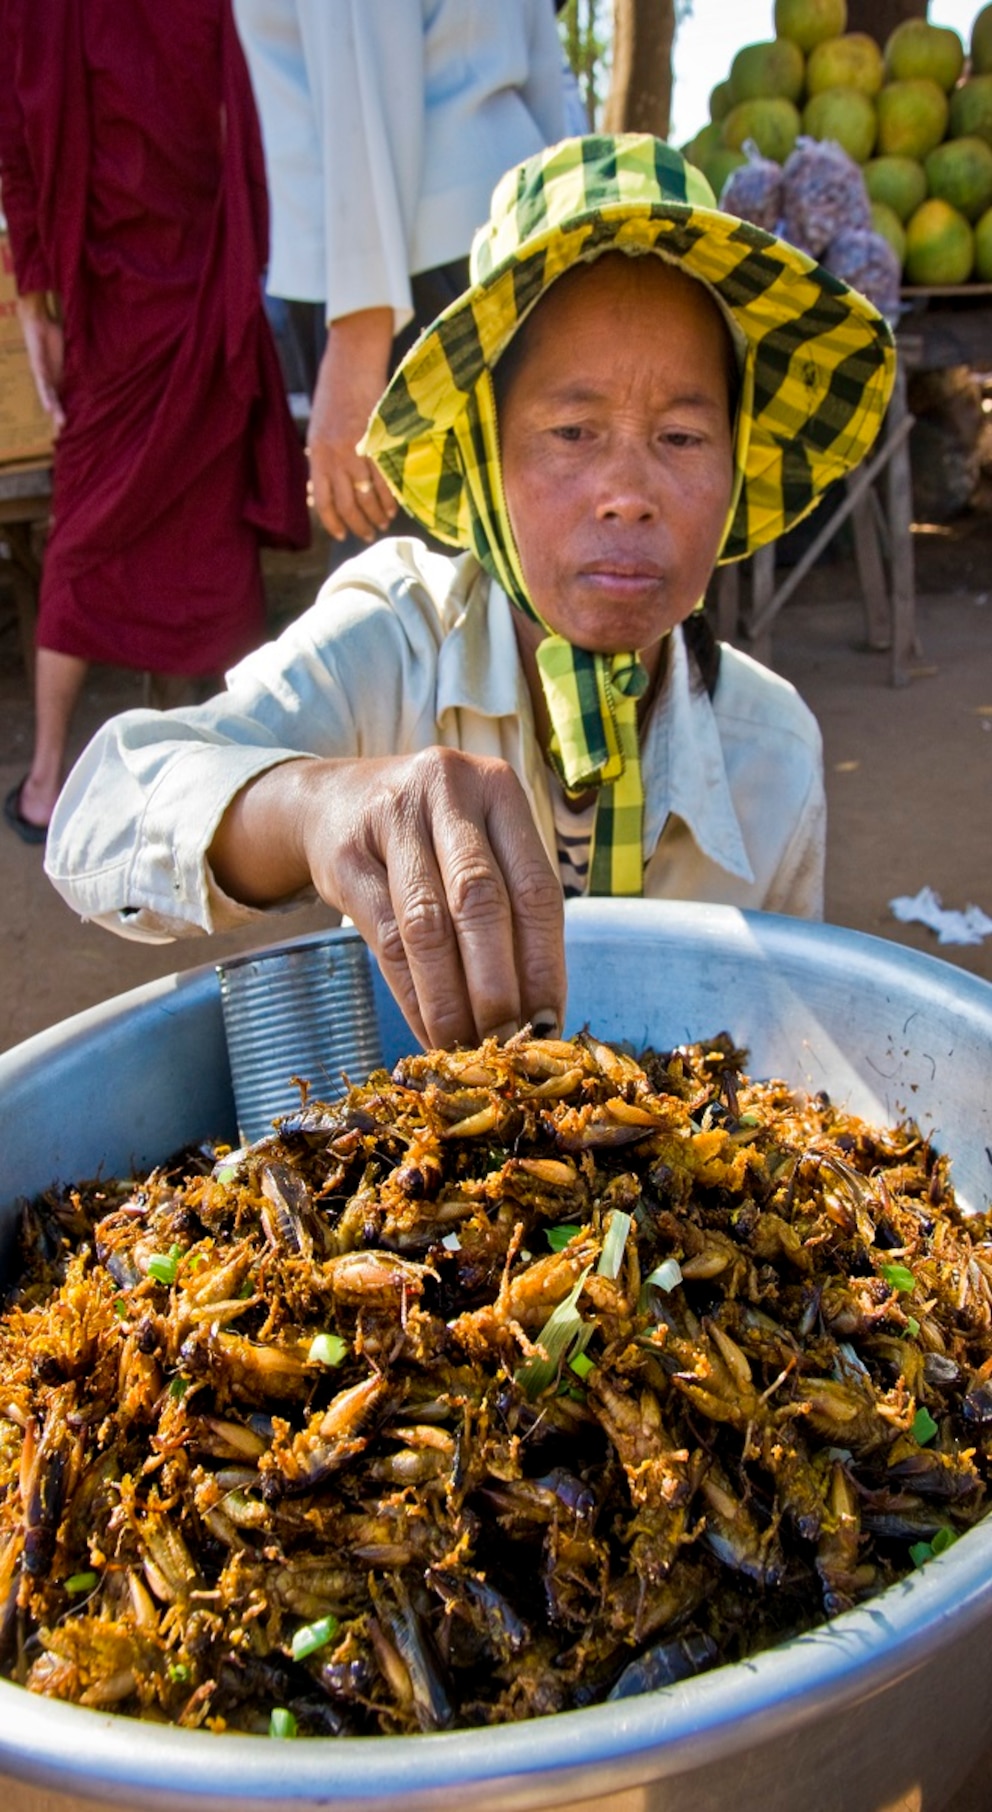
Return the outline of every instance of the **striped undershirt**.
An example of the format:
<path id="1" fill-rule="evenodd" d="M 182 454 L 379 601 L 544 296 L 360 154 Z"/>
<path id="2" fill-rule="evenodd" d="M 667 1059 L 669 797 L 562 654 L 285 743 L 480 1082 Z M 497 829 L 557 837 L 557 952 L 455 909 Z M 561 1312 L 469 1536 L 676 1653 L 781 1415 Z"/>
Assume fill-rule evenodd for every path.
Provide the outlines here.
<path id="1" fill-rule="evenodd" d="M 556 774 L 549 769 L 550 789 L 555 828 L 559 875 L 565 898 L 573 898 L 585 895 L 588 885 L 591 847 L 596 807 L 595 796 L 588 806 L 576 811 L 570 807 Z"/>

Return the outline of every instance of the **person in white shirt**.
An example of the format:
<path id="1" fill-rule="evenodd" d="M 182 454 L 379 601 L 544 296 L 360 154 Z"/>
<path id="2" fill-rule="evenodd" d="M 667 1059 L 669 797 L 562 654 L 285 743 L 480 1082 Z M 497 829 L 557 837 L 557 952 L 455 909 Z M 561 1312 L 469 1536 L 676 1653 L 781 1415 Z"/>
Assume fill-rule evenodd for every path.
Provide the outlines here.
<path id="1" fill-rule="evenodd" d="M 565 135 L 566 105 L 561 46 L 550 0 L 275 0 L 235 0 L 235 15 L 251 73 L 263 133 L 272 217 L 272 248 L 266 287 L 276 297 L 319 303 L 328 327 L 311 405 L 308 446 L 314 505 L 332 536 L 342 542 L 348 533 L 367 543 L 391 524 L 396 500 L 356 448 L 388 374 L 419 333 L 465 288 L 471 237 L 486 218 L 491 192 L 506 169 Z"/>
<path id="2" fill-rule="evenodd" d="M 891 332 L 876 309 L 789 245 L 717 211 L 705 180 L 670 147 L 643 134 L 567 140 L 506 175 L 473 250 L 471 287 L 409 354 L 378 405 L 363 446 L 407 509 L 462 554 L 434 554 L 413 540 L 387 540 L 342 568 L 286 634 L 232 671 L 226 693 L 201 708 L 161 715 L 132 711 L 104 728 L 72 773 L 53 817 L 46 869 L 74 908 L 127 935 L 160 938 L 227 928 L 315 893 L 357 924 L 418 1037 L 438 1045 L 561 1023 L 565 999 L 562 890 L 707 900 L 814 916 L 822 909 L 824 809 L 819 733 L 793 688 L 732 649 L 710 650 L 697 609 L 717 559 L 741 557 L 808 513 L 823 488 L 865 456 L 881 423 L 895 372 Z"/>

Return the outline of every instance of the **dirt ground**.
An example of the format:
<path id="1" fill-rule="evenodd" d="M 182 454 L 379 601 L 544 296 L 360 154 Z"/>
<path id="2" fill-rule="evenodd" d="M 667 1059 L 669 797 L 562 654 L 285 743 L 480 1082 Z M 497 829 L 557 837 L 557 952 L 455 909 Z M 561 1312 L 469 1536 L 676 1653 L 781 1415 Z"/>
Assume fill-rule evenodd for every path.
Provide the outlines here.
<path id="1" fill-rule="evenodd" d="M 920 655 L 907 688 L 890 687 L 887 655 L 860 650 L 863 616 L 853 564 L 843 548 L 817 565 L 775 623 L 773 664 L 795 683 L 820 720 L 824 737 L 830 819 L 826 915 L 831 921 L 913 946 L 992 981 L 992 936 L 974 947 L 939 946 L 932 931 L 894 920 L 888 902 L 930 884 L 948 907 L 979 906 L 992 915 L 992 507 L 915 535 Z M 40 848 L 23 845 L 1 824 L 0 948 L 3 952 L 3 987 L 0 993 L 0 1051 L 113 994 L 157 977 L 328 923 L 327 912 L 317 907 L 280 920 L 278 927 L 159 947 L 130 943 L 76 919 L 44 879 Z M 0 568 L 0 786 L 5 794 L 28 766 L 32 735 L 32 709 L 12 598 Z M 266 568 L 272 630 L 313 598 L 323 575 L 327 544 L 320 537 L 308 554 L 270 556 Z M 141 702 L 141 676 L 96 668 L 86 688 L 73 743 L 80 750 L 105 717 Z"/>

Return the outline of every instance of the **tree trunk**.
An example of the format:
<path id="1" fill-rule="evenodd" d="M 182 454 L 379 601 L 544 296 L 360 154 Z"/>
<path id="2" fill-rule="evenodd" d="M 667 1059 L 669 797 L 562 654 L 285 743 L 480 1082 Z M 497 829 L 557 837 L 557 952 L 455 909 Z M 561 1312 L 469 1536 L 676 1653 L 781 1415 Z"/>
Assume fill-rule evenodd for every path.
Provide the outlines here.
<path id="1" fill-rule="evenodd" d="M 666 139 L 669 129 L 672 86 L 671 56 L 675 30 L 675 0 L 613 0 L 613 51 L 611 83 L 604 114 L 605 131 L 645 131 Z"/>
<path id="2" fill-rule="evenodd" d="M 848 0 L 847 32 L 865 32 L 882 46 L 896 26 L 908 19 L 914 18 L 925 19 L 927 15 L 927 0 Z"/>

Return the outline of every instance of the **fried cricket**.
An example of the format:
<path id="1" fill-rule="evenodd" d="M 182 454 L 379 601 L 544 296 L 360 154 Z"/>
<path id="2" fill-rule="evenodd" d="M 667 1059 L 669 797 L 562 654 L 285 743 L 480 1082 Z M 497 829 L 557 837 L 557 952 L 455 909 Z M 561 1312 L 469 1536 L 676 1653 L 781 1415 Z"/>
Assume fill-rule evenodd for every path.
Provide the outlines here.
<path id="1" fill-rule="evenodd" d="M 589 1036 L 559 1043 L 522 1035 L 505 1045 L 411 1057 L 330 1106 L 307 1100 L 255 1146 L 156 1172 L 143 1183 L 76 1187 L 24 1212 L 21 1269 L 0 1317 L 0 1667 L 32 1692 L 190 1727 L 335 1735 L 432 1731 L 532 1717 L 655 1688 L 762 1649 L 864 1600 L 951 1542 L 986 1512 L 992 1435 L 992 1247 L 988 1217 L 957 1210 L 945 1161 L 910 1123 L 884 1131 L 778 1083 L 750 1081 L 729 1038 L 636 1059 Z"/>

